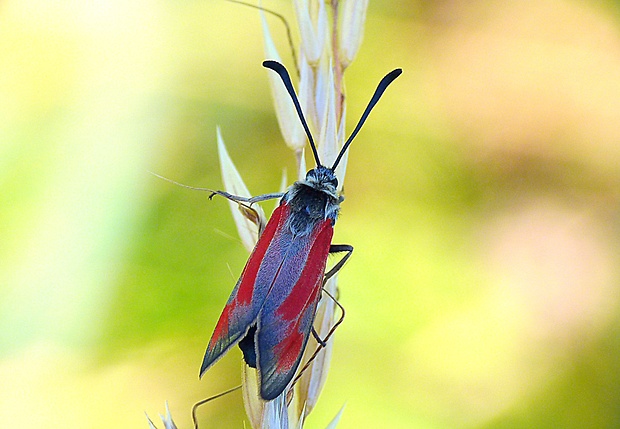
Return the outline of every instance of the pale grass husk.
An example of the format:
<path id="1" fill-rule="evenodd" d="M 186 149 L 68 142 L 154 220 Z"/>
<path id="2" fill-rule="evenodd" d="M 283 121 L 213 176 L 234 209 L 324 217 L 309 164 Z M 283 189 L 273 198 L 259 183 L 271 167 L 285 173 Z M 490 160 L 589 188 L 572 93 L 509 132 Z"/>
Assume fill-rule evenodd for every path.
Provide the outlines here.
<path id="1" fill-rule="evenodd" d="M 331 165 L 344 144 L 345 133 L 344 129 L 346 106 L 343 90 L 343 72 L 355 56 L 361 42 L 367 1 L 347 0 L 339 9 L 337 1 L 333 1 L 327 6 L 320 0 L 294 0 L 294 6 L 301 37 L 299 56 L 298 97 L 312 133 L 316 140 L 321 161 L 325 165 Z M 295 385 L 288 388 L 276 400 L 265 402 L 259 397 L 257 371 L 244 365 L 242 379 L 244 404 L 253 429 L 303 428 L 305 420 L 317 403 L 328 374 L 334 341 L 332 336 L 324 348 L 318 353 Z M 288 94 L 277 77 L 269 71 L 268 75 L 277 118 L 285 142 L 293 152 L 298 165 L 297 177 L 305 178 L 306 170 L 304 151 L 307 140 Z M 253 248 L 258 236 L 258 224 L 254 214 L 239 209 L 233 202 L 231 207 L 237 227 L 246 247 Z M 321 338 L 325 338 L 335 322 L 337 313 L 334 302 L 324 294 L 318 306 L 314 326 Z M 223 159 L 222 170 L 226 192 L 236 193 L 238 189 L 248 191 L 229 157 L 219 155 Z M 270 33 L 265 14 L 261 12 L 266 58 L 282 62 Z M 304 367 L 319 345 L 311 338 L 304 354 L 300 368 Z M 342 189 L 346 167 L 346 154 L 336 170 L 339 181 L 339 189 Z M 337 296 L 337 275 L 326 283 L 325 287 L 333 296 Z M 344 406 L 327 427 L 335 428 L 343 412 Z M 218 146 L 222 155 L 226 151 L 218 131 Z M 330 22 L 330 16 L 339 19 L 337 24 Z"/>
<path id="2" fill-rule="evenodd" d="M 166 415 L 165 416 L 161 414 L 160 413 L 160 418 L 162 421 L 164 425 L 164 429 L 177 429 L 177 427 L 173 420 L 169 409 L 168 402 L 166 402 L 165 407 L 166 411 Z M 146 416 L 147 420 L 149 424 L 149 428 L 152 429 L 157 429 L 157 428 L 147 414 Z"/>
<path id="3" fill-rule="evenodd" d="M 293 0 L 301 38 L 299 53 L 298 97 L 312 133 L 316 139 L 319 156 L 324 165 L 331 165 L 343 146 L 345 137 L 346 102 L 343 90 L 343 73 L 357 55 L 362 38 L 368 0 Z M 243 364 L 242 377 L 242 392 L 244 404 L 251 426 L 255 429 L 303 429 L 306 418 L 316 405 L 328 374 L 334 342 L 333 334 L 311 363 L 307 364 L 318 346 L 314 338 L 310 339 L 300 365 L 305 371 L 294 386 L 290 386 L 278 397 L 272 401 L 261 400 L 259 393 L 257 371 Z M 268 73 L 277 118 L 284 141 L 293 152 L 298 165 L 297 178 L 304 179 L 306 172 L 305 148 L 307 144 L 306 137 L 288 94 L 274 73 Z M 252 251 L 267 221 L 263 210 L 257 203 L 249 207 L 229 201 L 230 208 L 241 240 L 248 251 Z M 252 196 L 229 155 L 218 126 L 217 141 L 224 191 L 247 198 Z M 329 336 L 336 319 L 336 306 L 332 299 L 323 294 L 316 311 L 314 326 L 321 339 Z M 264 12 L 260 11 L 263 29 L 266 59 L 282 61 L 270 33 Z M 336 170 L 340 192 L 343 186 L 348 154 L 346 152 Z M 337 275 L 328 280 L 324 287 L 332 296 L 338 297 Z M 160 417 L 166 429 L 177 429 L 166 402 L 166 415 Z M 344 411 L 344 405 L 326 428 L 335 429 Z M 150 429 L 157 428 L 147 415 Z M 282 189 L 287 181 L 284 173 Z"/>

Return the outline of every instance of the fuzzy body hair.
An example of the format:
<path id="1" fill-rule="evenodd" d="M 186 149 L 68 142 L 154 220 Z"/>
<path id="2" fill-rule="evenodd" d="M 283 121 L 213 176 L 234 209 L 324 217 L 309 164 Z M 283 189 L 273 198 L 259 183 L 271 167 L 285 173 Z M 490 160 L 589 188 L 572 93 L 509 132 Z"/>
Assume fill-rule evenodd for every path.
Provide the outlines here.
<path id="1" fill-rule="evenodd" d="M 330 168 L 323 166 L 318 166 L 308 172 L 305 179 L 296 182 L 290 186 L 280 202 L 290 205 L 291 212 L 286 227 L 290 229 L 294 236 L 305 236 L 311 233 L 317 224 L 327 219 L 331 220 L 332 226 L 335 224 L 343 197 L 339 195 L 337 190 L 338 182 L 334 171 Z"/>

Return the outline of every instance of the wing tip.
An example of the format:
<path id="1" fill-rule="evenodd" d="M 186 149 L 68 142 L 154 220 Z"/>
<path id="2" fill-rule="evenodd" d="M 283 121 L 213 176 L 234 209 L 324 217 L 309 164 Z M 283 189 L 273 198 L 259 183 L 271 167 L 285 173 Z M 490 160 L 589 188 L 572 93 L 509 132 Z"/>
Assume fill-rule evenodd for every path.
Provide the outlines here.
<path id="1" fill-rule="evenodd" d="M 259 369 L 259 377 L 260 395 L 262 399 L 268 401 L 273 400 L 283 393 L 291 382 L 296 372 L 299 365 L 296 365 L 292 371 L 282 372 L 277 372 L 275 368 L 264 371 Z"/>
<path id="2" fill-rule="evenodd" d="M 208 369 L 212 367 L 230 348 L 237 343 L 233 343 L 228 345 L 226 348 L 218 347 L 210 347 L 207 348 L 204 355 L 200 370 L 199 377 L 200 379 L 206 373 Z"/>
<path id="3" fill-rule="evenodd" d="M 285 383 L 282 383 L 281 377 L 276 377 L 275 380 L 270 381 L 262 380 L 260 383 L 260 395 L 262 399 L 266 401 L 270 401 L 275 399 L 281 395 L 286 389 L 292 377 L 288 378 Z"/>
<path id="4" fill-rule="evenodd" d="M 209 350 L 207 350 L 203 359 L 200 370 L 199 375 L 199 379 L 201 379 L 206 372 L 212 365 L 215 361 L 214 359 L 210 358 L 209 354 L 210 356 Z"/>
<path id="5" fill-rule="evenodd" d="M 263 386 L 261 386 L 260 395 L 263 400 L 267 401 L 271 401 L 275 399 L 279 396 L 281 395 L 284 390 L 285 389 L 279 390 L 267 390 L 263 389 Z"/>

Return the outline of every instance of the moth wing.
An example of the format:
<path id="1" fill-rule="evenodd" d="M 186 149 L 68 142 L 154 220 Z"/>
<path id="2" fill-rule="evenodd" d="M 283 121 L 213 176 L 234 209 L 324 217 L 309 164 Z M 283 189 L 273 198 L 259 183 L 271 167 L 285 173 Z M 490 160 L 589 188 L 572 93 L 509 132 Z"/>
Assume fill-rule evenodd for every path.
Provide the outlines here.
<path id="1" fill-rule="evenodd" d="M 319 300 L 327 258 L 333 233 L 333 228 L 330 220 L 326 220 L 316 226 L 314 231 L 304 237 L 296 237 L 291 246 L 287 258 L 280 271 L 258 317 L 256 336 L 261 397 L 266 400 L 271 400 L 280 395 L 294 376 L 302 357 L 313 323 L 317 304 Z"/>
<path id="2" fill-rule="evenodd" d="M 288 207 L 282 203 L 273 213 L 248 260 L 241 276 L 231 294 L 217 323 L 206 350 L 201 367 L 200 376 L 230 349 L 240 342 L 254 323 L 284 259 L 286 243 L 282 236 L 282 226 L 288 216 Z"/>

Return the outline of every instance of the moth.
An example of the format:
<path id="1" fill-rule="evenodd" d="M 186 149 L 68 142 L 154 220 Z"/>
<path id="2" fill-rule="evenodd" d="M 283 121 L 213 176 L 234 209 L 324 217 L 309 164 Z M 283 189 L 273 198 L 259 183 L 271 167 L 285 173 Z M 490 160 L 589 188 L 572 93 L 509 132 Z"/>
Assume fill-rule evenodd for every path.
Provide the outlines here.
<path id="1" fill-rule="evenodd" d="M 324 280 L 335 274 L 352 254 L 353 246 L 332 244 L 333 230 L 343 198 L 338 192 L 338 180 L 335 173 L 336 168 L 373 108 L 389 85 L 403 72 L 396 68 L 382 79 L 352 134 L 345 143 L 331 167 L 322 164 L 287 70 L 282 64 L 271 60 L 263 62 L 263 66 L 277 72 L 290 95 L 308 139 L 317 166 L 307 172 L 305 179 L 293 183 L 285 193 L 269 194 L 248 198 L 232 195 L 219 190 L 214 193 L 236 202 L 250 205 L 267 199 L 280 198 L 279 206 L 274 211 L 250 256 L 243 271 L 224 308 L 207 347 L 200 370 L 200 377 L 233 346 L 240 345 L 246 364 L 258 370 L 260 394 L 263 400 L 273 400 L 283 392 L 294 377 L 311 333 L 324 345 L 312 327 Z M 326 274 L 326 264 L 329 253 L 346 253 Z"/>

